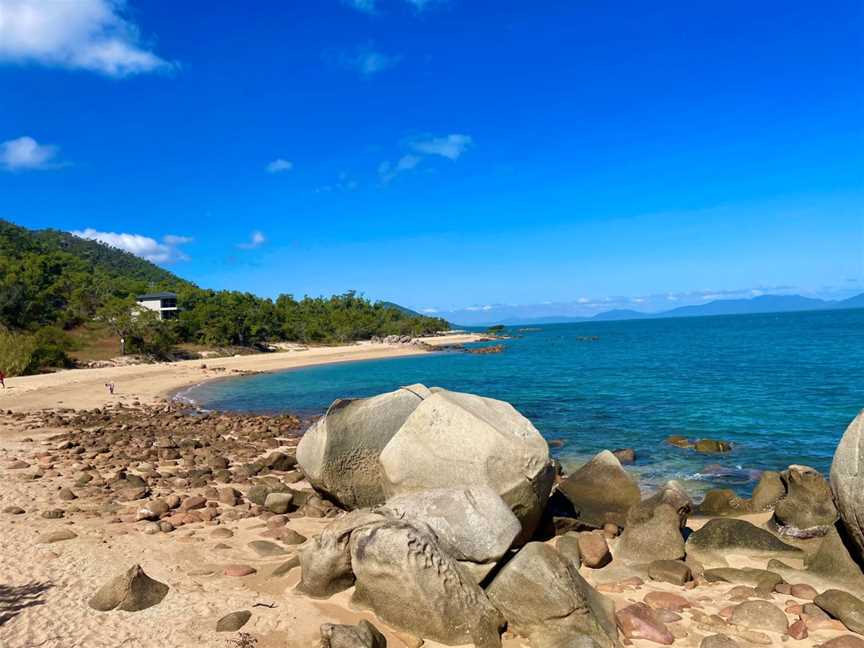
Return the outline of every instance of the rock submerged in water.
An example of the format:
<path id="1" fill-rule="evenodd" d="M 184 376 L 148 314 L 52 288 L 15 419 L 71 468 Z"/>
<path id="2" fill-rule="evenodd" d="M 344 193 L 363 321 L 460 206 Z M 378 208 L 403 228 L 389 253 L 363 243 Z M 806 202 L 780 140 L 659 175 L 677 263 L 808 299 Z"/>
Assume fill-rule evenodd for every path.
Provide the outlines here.
<path id="1" fill-rule="evenodd" d="M 830 480 L 841 519 L 856 549 L 855 558 L 860 561 L 864 558 L 864 410 L 862 410 L 846 429 L 835 452 L 830 473 Z"/>
<path id="2" fill-rule="evenodd" d="M 92 608 L 99 611 L 108 611 L 116 609 L 131 612 L 139 611 L 153 606 L 161 602 L 169 591 L 169 586 L 149 577 L 137 563 L 124 573 L 114 578 L 96 592 L 87 604 Z"/>
<path id="3" fill-rule="evenodd" d="M 611 523 L 624 527 L 628 511 L 641 502 L 641 493 L 637 481 L 624 470 L 619 461 L 610 451 L 604 450 L 596 455 L 593 459 L 561 481 L 558 488 L 572 504 L 579 514 L 579 520 L 596 528 L 602 528 L 604 524 Z"/>

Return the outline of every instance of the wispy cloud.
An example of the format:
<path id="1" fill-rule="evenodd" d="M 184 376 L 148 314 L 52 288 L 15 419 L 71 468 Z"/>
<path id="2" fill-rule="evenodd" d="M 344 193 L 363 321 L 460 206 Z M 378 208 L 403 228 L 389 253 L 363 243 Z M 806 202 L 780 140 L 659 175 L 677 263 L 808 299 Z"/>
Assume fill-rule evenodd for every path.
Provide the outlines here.
<path id="1" fill-rule="evenodd" d="M 410 148 L 412 152 L 402 156 L 397 162 L 385 161 L 380 164 L 378 168 L 379 177 L 383 185 L 388 183 L 401 174 L 415 169 L 428 157 L 441 157 L 453 161 L 458 159 L 473 145 L 473 140 L 470 136 L 462 134 L 450 134 L 442 136 L 425 135 L 409 138 L 402 143 L 404 147 Z"/>
<path id="2" fill-rule="evenodd" d="M 406 154 L 399 159 L 395 164 L 388 161 L 383 162 L 378 166 L 378 171 L 381 182 L 387 184 L 400 174 L 413 169 L 422 161 L 422 157 L 411 154 Z"/>
<path id="3" fill-rule="evenodd" d="M 354 52 L 343 52 L 338 58 L 339 64 L 343 67 L 355 71 L 365 78 L 369 78 L 394 67 L 400 62 L 401 58 L 400 56 L 386 54 L 375 49 L 372 43 L 357 48 Z"/>
<path id="4" fill-rule="evenodd" d="M 108 245 L 131 253 L 154 263 L 169 263 L 188 260 L 189 258 L 179 247 L 192 241 L 191 237 L 168 234 L 162 237 L 161 242 L 153 238 L 138 234 L 105 232 L 98 231 L 92 228 L 71 232 L 81 238 L 99 241 Z"/>
<path id="5" fill-rule="evenodd" d="M 289 171 L 293 169 L 293 162 L 282 158 L 277 158 L 269 163 L 266 167 L 267 173 L 275 174 Z"/>
<path id="6" fill-rule="evenodd" d="M 126 4 L 124 0 L 0 0 L 0 62 L 25 64 L 32 63 L 92 71 L 115 77 L 175 69 L 177 65 L 157 56 L 142 41 L 139 28 L 124 15 Z"/>
<path id="7" fill-rule="evenodd" d="M 314 189 L 315 193 L 327 193 L 341 191 L 353 191 L 359 188 L 359 182 L 351 178 L 348 173 L 343 171 L 339 174 L 337 183 L 320 186 Z"/>
<path id="8" fill-rule="evenodd" d="M 451 134 L 441 137 L 428 136 L 410 141 L 409 146 L 415 151 L 423 154 L 440 156 L 451 160 L 455 160 L 462 156 L 473 143 L 472 137 L 464 134 Z"/>
<path id="9" fill-rule="evenodd" d="M 30 136 L 24 136 L 16 139 L 6 141 L 0 144 L 0 164 L 6 171 L 37 170 L 55 169 L 64 166 L 55 160 L 59 150 L 57 146 L 40 144 Z"/>
<path id="10" fill-rule="evenodd" d="M 267 240 L 265 236 L 261 231 L 255 230 L 250 235 L 249 241 L 237 244 L 237 247 L 241 249 L 254 249 L 262 246 Z"/>

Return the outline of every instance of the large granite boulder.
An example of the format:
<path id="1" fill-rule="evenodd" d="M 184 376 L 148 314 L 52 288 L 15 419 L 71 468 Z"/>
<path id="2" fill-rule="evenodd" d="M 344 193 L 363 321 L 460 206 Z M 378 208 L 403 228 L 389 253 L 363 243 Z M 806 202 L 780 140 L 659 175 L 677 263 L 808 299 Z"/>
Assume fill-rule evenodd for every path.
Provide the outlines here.
<path id="1" fill-rule="evenodd" d="M 855 561 L 835 526 L 827 533 L 814 554 L 805 559 L 805 565 L 809 573 L 822 577 L 831 582 L 838 582 L 843 583 L 858 592 L 864 592 L 864 574 L 859 564 Z"/>
<path id="2" fill-rule="evenodd" d="M 856 549 L 856 559 L 861 560 L 864 555 L 864 411 L 863 409 L 847 428 L 835 452 L 830 473 L 830 479 L 840 516 Z"/>
<path id="3" fill-rule="evenodd" d="M 804 554 L 801 550 L 784 542 L 769 531 L 758 527 L 744 520 L 732 518 L 716 518 L 710 520 L 701 528 L 690 535 L 686 543 L 687 558 L 692 557 L 706 564 L 727 564 L 726 557 L 731 554 L 738 554 L 760 558 L 803 558 Z"/>
<path id="4" fill-rule="evenodd" d="M 433 388 L 432 393 L 419 404 L 379 455 L 385 481 L 385 491 L 390 497 L 437 488 L 487 486 L 496 492 L 511 509 L 523 527 L 517 543 L 529 538 L 539 522 L 550 493 L 554 472 L 547 443 L 529 420 L 506 402 L 478 396 Z"/>
<path id="5" fill-rule="evenodd" d="M 379 455 L 406 420 L 431 392 L 424 385 L 414 385 L 372 397 L 354 400 L 341 399 L 334 402 L 323 417 L 304 434 L 297 448 L 297 460 L 308 480 L 315 488 L 343 506 L 349 508 L 375 506 L 385 501 Z"/>
<path id="6" fill-rule="evenodd" d="M 850 630 L 859 634 L 864 634 L 864 601 L 844 591 L 835 589 L 830 589 L 815 596 L 814 603 L 834 618 L 838 619 Z"/>
<path id="7" fill-rule="evenodd" d="M 521 523 L 497 493 L 487 486 L 472 486 L 467 488 L 443 488 L 397 496 L 389 500 L 380 510 L 395 517 L 426 524 L 435 532 L 440 546 L 480 580 L 485 576 L 504 555 L 521 533 Z"/>
<path id="8" fill-rule="evenodd" d="M 678 513 L 680 529 L 683 529 L 686 525 L 688 517 L 692 514 L 694 506 L 693 500 L 686 492 L 682 484 L 675 480 L 670 480 L 656 492 L 631 510 L 634 517 L 647 517 L 647 513 L 661 504 L 665 504 L 673 508 Z"/>
<path id="9" fill-rule="evenodd" d="M 297 552 L 301 568 L 301 579 L 297 586 L 297 591 L 314 598 L 327 598 L 336 593 L 352 587 L 355 579 L 352 568 L 349 544 L 352 532 L 360 528 L 384 521 L 384 516 L 364 509 L 353 511 L 331 523 L 323 532 L 301 546 Z"/>
<path id="10" fill-rule="evenodd" d="M 580 521 L 597 528 L 602 528 L 604 524 L 609 523 L 624 526 L 627 514 L 631 507 L 638 505 L 642 499 L 637 481 L 623 469 L 618 459 L 607 449 L 598 454 L 587 463 L 561 481 L 558 488 L 570 501 L 578 512 Z"/>
<path id="11" fill-rule="evenodd" d="M 832 492 L 828 483 L 818 471 L 806 466 L 792 465 L 780 475 L 787 489 L 786 495 L 775 504 L 773 521 L 782 535 L 798 538 L 820 537 L 826 535 L 833 527 L 839 516 L 833 500 Z"/>
<path id="12" fill-rule="evenodd" d="M 750 511 L 750 502 L 740 497 L 733 491 L 729 489 L 712 489 L 707 492 L 703 500 L 697 508 L 696 513 L 701 516 L 730 516 L 741 515 Z"/>
<path id="13" fill-rule="evenodd" d="M 387 624 L 415 635 L 450 645 L 473 643 L 479 648 L 498 648 L 504 620 L 475 581 L 439 544 L 431 528 L 401 520 L 389 519 L 379 523 L 359 528 L 352 533 L 350 542 L 351 562 L 356 582 L 351 604 L 372 611 Z"/>
<path id="14" fill-rule="evenodd" d="M 504 566 L 487 589 L 488 597 L 508 621 L 508 629 L 518 635 L 528 638 L 533 648 L 552 648 L 575 645 L 586 635 L 600 648 L 615 648 L 619 646 L 613 602 L 596 591 L 582 578 L 574 564 L 547 544 L 533 542 L 528 544 L 509 562 Z"/>

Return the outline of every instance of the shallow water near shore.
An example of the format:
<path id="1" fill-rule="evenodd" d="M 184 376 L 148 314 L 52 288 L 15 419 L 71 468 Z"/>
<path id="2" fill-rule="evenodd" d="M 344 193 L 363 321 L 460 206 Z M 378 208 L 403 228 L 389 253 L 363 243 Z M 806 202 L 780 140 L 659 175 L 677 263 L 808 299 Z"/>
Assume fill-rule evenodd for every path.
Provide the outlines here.
<path id="1" fill-rule="evenodd" d="M 205 383 L 183 394 L 208 409 L 260 412 L 292 412 L 307 415 L 321 414 L 335 398 L 368 396 L 416 382 L 508 400 L 537 426 L 547 439 L 564 441 L 552 452 L 570 469 L 604 448 L 635 448 L 638 460 L 633 468 L 646 490 L 672 477 L 684 481 L 694 496 L 711 487 L 731 488 L 748 496 L 761 470 L 780 470 L 795 462 L 812 466 L 827 474 L 836 444 L 850 421 L 864 406 L 864 310 L 838 311 L 533 326 L 507 342 L 504 353 L 488 355 L 453 353 L 328 365 Z M 720 455 L 705 455 L 667 445 L 663 439 L 671 435 L 732 441 L 733 451 Z"/>

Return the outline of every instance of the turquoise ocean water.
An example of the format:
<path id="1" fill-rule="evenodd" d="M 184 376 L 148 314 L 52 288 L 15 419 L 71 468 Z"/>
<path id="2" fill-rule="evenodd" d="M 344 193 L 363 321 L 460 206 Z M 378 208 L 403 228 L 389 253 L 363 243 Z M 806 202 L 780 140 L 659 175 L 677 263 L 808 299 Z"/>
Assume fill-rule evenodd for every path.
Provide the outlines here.
<path id="1" fill-rule="evenodd" d="M 182 394 L 207 409 L 320 414 L 334 398 L 371 395 L 416 382 L 508 400 L 535 424 L 548 440 L 561 439 L 565 445 L 552 451 L 570 469 L 600 450 L 633 447 L 638 455 L 634 469 L 646 489 L 669 478 L 682 479 L 694 495 L 711 487 L 727 487 L 748 495 L 760 470 L 780 470 L 793 463 L 807 464 L 827 473 L 835 447 L 847 424 L 864 406 L 864 310 L 545 325 L 517 333 L 520 337 L 507 341 L 505 353 L 490 355 L 451 353 L 330 365 L 205 383 Z M 672 434 L 732 441 L 734 451 L 723 455 L 703 455 L 665 445 L 664 438 Z M 597 341 L 584 341 L 585 336 L 598 336 Z"/>

